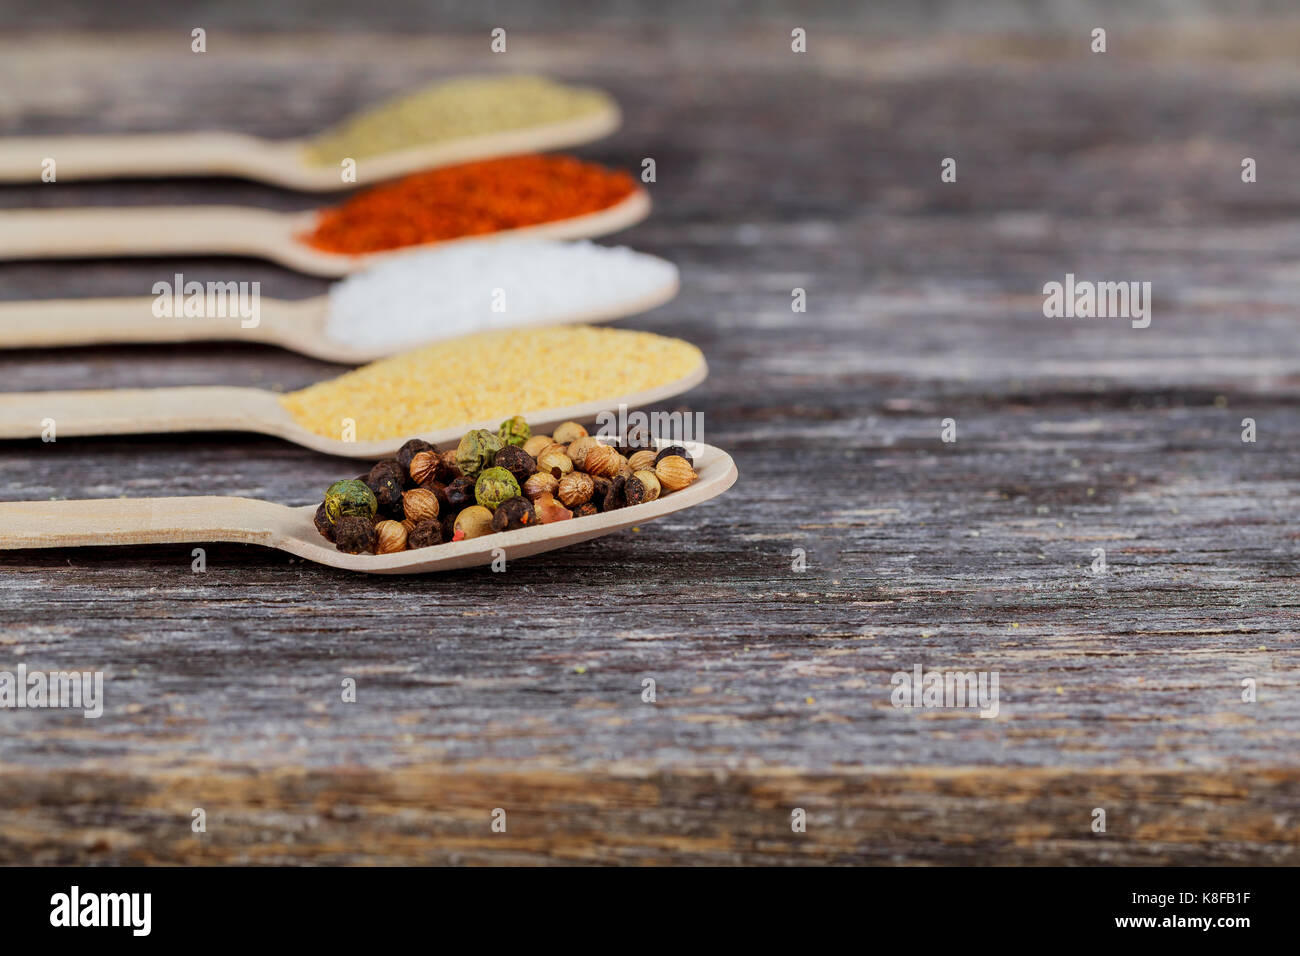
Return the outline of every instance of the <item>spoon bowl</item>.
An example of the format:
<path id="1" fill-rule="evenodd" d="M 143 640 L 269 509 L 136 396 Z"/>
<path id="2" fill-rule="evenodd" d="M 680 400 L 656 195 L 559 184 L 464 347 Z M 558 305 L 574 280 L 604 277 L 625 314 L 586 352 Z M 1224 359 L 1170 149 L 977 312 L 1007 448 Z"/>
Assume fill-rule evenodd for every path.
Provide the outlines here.
<path id="1" fill-rule="evenodd" d="M 233 542 L 255 544 L 284 551 L 308 561 L 344 570 L 380 574 L 414 574 L 486 565 L 503 556 L 508 562 L 613 533 L 699 504 L 725 492 L 738 478 L 734 463 L 727 453 L 711 445 L 695 444 L 695 466 L 700 477 L 689 487 L 646 503 L 599 514 L 384 555 L 349 554 L 338 551 L 315 530 L 313 518 L 317 505 L 290 507 L 258 499 L 204 496 L 171 498 L 107 499 L 0 503 L 0 550 L 175 543 Z"/>

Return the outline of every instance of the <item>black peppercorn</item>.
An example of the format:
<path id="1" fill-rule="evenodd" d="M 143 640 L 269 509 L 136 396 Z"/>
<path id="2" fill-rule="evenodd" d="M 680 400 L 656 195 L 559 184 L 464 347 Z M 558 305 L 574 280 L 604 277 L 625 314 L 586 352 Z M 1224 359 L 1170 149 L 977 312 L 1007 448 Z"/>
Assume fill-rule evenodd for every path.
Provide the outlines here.
<path id="1" fill-rule="evenodd" d="M 419 485 L 420 487 L 433 492 L 438 499 L 440 508 L 440 514 L 452 509 L 450 501 L 448 497 L 445 484 L 437 480 L 429 479 Z"/>
<path id="2" fill-rule="evenodd" d="M 684 458 L 687 462 L 693 466 L 694 462 L 692 457 L 683 446 L 677 445 L 672 445 L 664 448 L 657 453 L 654 464 L 658 464 L 663 458 L 674 455 Z"/>
<path id="3" fill-rule="evenodd" d="M 409 473 L 411 459 L 417 454 L 423 451 L 435 451 L 435 447 L 428 442 L 421 439 L 415 438 L 404 443 L 398 451 L 395 460 L 405 473 Z"/>
<path id="4" fill-rule="evenodd" d="M 440 544 L 444 539 L 441 523 L 438 519 L 429 519 L 416 525 L 408 532 L 407 541 L 408 548 L 415 549 Z"/>
<path id="5" fill-rule="evenodd" d="M 456 512 L 449 509 L 440 512 L 438 520 L 441 528 L 442 536 L 442 540 L 449 542 L 453 540 L 455 527 Z"/>
<path id="6" fill-rule="evenodd" d="M 615 476 L 611 481 L 611 486 L 603 501 L 602 510 L 606 512 L 612 511 L 625 506 L 627 503 L 624 492 L 626 478 L 622 476 Z"/>
<path id="7" fill-rule="evenodd" d="M 521 485 L 533 474 L 537 471 L 537 463 L 534 457 L 526 452 L 521 447 L 514 445 L 508 445 L 494 456 L 493 465 L 499 467 L 503 467 L 515 477 L 517 483 Z"/>
<path id="8" fill-rule="evenodd" d="M 454 479 L 447 485 L 445 490 L 448 502 L 452 509 L 457 512 L 476 503 L 474 491 L 475 483 L 473 479 L 462 476 Z"/>
<path id="9" fill-rule="evenodd" d="M 590 516 L 599 513 L 599 510 L 594 502 L 587 502 L 574 509 L 572 513 L 574 518 Z"/>
<path id="10" fill-rule="evenodd" d="M 409 470 L 404 468 L 394 459 L 388 459 L 379 462 L 374 465 L 369 473 L 367 484 L 375 483 L 390 477 L 396 480 L 401 488 L 405 489 L 410 483 Z"/>
<path id="11" fill-rule="evenodd" d="M 374 495 L 378 505 L 378 513 L 384 517 L 388 517 L 400 521 L 404 516 L 402 505 L 403 481 L 397 470 L 396 462 L 392 462 L 392 468 L 388 468 L 388 462 L 382 462 L 368 474 L 365 483 Z"/>
<path id="12" fill-rule="evenodd" d="M 316 528 L 321 535 L 331 542 L 335 541 L 335 530 L 334 525 L 330 522 L 327 514 L 326 505 L 322 502 L 315 513 L 313 520 Z"/>
<path id="13" fill-rule="evenodd" d="M 653 499 L 652 494 L 640 478 L 635 475 L 624 482 L 624 497 L 628 505 L 637 505 Z M 653 490 L 658 491 L 658 486 L 656 482 Z"/>
<path id="14" fill-rule="evenodd" d="M 605 498 L 613 486 L 613 481 L 609 478 L 601 476 L 592 476 L 592 480 L 594 485 L 594 492 L 590 500 L 598 512 L 603 508 Z"/>
<path id="15" fill-rule="evenodd" d="M 500 503 L 493 514 L 492 523 L 493 530 L 498 531 L 513 530 L 536 524 L 536 516 L 532 504 L 528 499 L 521 496 L 517 496 Z"/>
<path id="16" fill-rule="evenodd" d="M 357 516 L 343 516 L 335 524 L 335 540 L 337 549 L 342 552 L 353 554 L 374 551 L 377 543 L 377 533 L 372 522 L 368 519 Z"/>

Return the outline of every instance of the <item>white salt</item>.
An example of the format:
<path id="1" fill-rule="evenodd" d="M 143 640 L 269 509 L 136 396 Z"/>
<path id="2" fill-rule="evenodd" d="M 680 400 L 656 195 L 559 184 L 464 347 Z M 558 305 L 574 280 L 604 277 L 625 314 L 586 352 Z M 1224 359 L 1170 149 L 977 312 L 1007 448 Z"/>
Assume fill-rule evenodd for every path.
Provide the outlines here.
<path id="1" fill-rule="evenodd" d="M 490 242 L 470 242 L 402 255 L 338 282 L 331 288 L 326 332 L 331 339 L 361 348 L 392 348 L 481 331 L 561 322 L 576 318 L 589 322 L 633 313 L 668 300 L 678 287 L 677 267 L 663 259 L 621 247 L 604 247 L 588 241 L 505 240 Z"/>

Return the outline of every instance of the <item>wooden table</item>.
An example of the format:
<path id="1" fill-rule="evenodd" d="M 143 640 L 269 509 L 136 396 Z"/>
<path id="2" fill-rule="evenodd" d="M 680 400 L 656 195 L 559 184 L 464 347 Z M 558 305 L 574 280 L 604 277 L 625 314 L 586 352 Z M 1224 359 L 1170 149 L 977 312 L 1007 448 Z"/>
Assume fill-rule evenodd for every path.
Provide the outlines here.
<path id="1" fill-rule="evenodd" d="M 632 169 L 655 157 L 654 215 L 617 239 L 678 262 L 685 284 L 675 303 L 623 324 L 689 338 L 707 352 L 713 375 L 680 405 L 704 413 L 708 440 L 733 452 L 742 478 L 723 499 L 633 532 L 491 571 L 386 580 L 339 574 L 251 546 L 209 545 L 206 573 L 192 572 L 190 546 L 0 553 L 0 668 L 104 670 L 108 711 L 98 721 L 61 711 L 0 711 L 0 862 L 157 863 L 1295 863 L 1300 861 L 1300 664 L 1296 636 L 1300 242 L 1298 31 L 1280 26 L 1111 33 L 1109 54 L 1090 55 L 1082 38 L 899 38 L 822 29 L 799 56 L 781 23 L 767 29 L 515 34 L 503 63 L 480 36 L 210 35 L 204 56 L 168 33 L 0 37 L 0 133 L 221 127 L 280 136 L 313 130 L 347 110 L 445 71 L 540 69 L 607 86 L 625 106 L 626 128 L 582 154 Z M 209 435 L 2 444 L 0 491 L 6 499 L 222 493 L 306 504 L 353 465 L 265 439 Z M 339 370 L 271 348 L 109 348 L 0 354 L 6 390 L 216 383 L 293 389 Z M 145 294 L 159 277 L 257 280 L 272 297 L 318 294 L 326 285 L 253 260 L 162 260 L 0 265 L 0 298 Z M 240 182 L 178 182 L 7 186 L 0 206 L 223 201 L 305 209 L 317 200 Z M 1153 283 L 1153 322 L 1043 318 L 1042 285 L 1065 276 Z M 1000 715 L 891 706 L 891 674 L 924 669 L 999 672 Z M 1258 160 L 1258 183 L 1240 181 L 1242 157 Z M 957 158 L 957 183 L 940 182 L 942 158 Z M 806 289 L 807 314 L 791 312 L 792 289 Z M 1258 442 L 1240 441 L 1245 417 L 1257 421 Z M 1258 701 L 1242 702 L 1242 679 L 1256 681 Z M 206 810 L 206 833 L 191 831 L 193 809 Z M 1105 548 L 1107 572 L 1092 574 L 1095 548 Z"/>

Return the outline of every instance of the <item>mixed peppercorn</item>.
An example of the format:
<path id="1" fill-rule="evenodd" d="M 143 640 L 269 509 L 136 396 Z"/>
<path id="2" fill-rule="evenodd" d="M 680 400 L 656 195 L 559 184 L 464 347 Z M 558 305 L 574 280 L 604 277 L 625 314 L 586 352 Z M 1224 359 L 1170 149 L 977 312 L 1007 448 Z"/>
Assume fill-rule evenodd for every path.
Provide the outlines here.
<path id="1" fill-rule="evenodd" d="M 691 455 L 683 446 L 656 448 L 605 444 L 576 422 L 562 423 L 549 435 L 533 435 L 523 418 L 517 416 L 502 423 L 495 433 L 484 429 L 470 430 L 454 449 L 441 450 L 418 438 L 405 443 L 394 458 L 378 462 L 367 474 L 330 484 L 313 520 L 318 531 L 342 552 L 386 554 L 601 513 L 648 502 L 692 484 L 697 478 Z"/>

